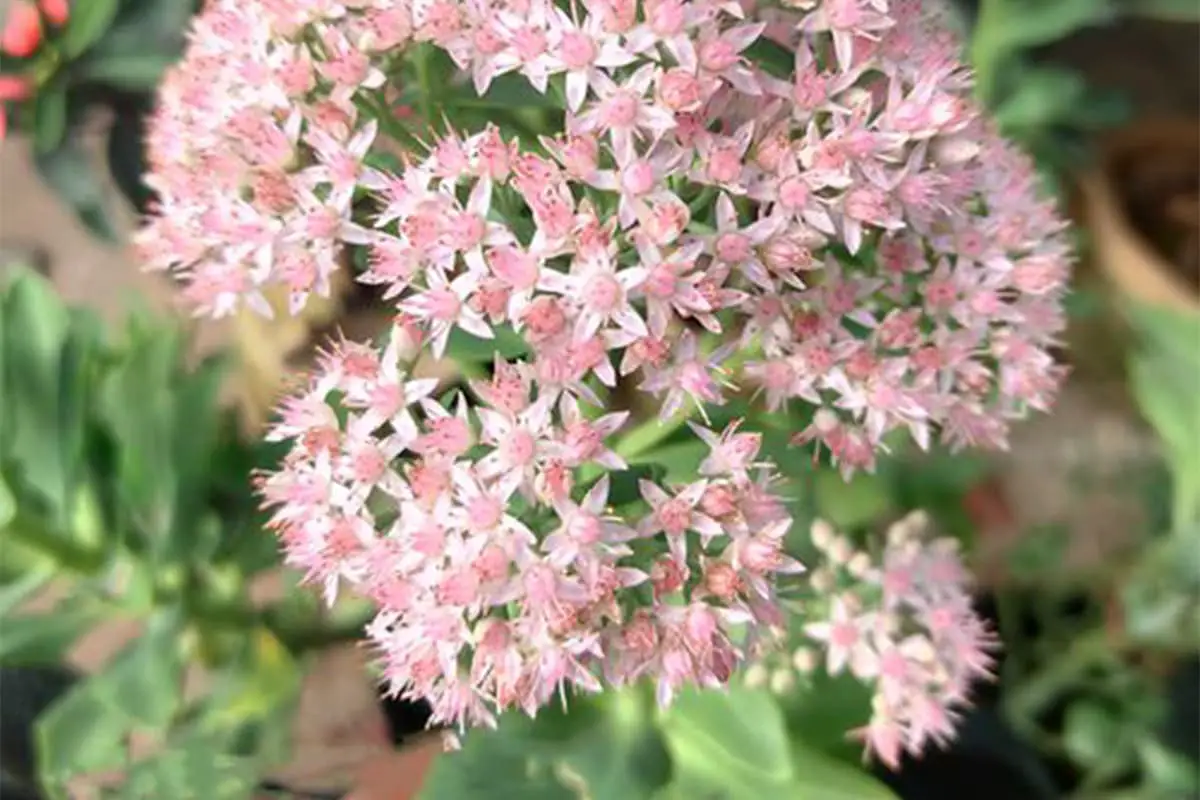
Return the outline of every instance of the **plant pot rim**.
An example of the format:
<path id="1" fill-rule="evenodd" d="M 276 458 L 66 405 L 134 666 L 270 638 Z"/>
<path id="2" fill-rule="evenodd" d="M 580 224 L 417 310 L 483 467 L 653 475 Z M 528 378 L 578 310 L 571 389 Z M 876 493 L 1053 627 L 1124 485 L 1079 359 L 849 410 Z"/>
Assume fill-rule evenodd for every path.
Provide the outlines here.
<path id="1" fill-rule="evenodd" d="M 1101 140 L 1096 165 L 1082 175 L 1079 181 L 1088 227 L 1094 243 L 1093 257 L 1107 277 L 1123 295 L 1135 300 L 1185 311 L 1200 311 L 1200 295 L 1167 259 L 1159 254 L 1141 232 L 1133 226 L 1124 208 L 1117 186 L 1116 170 L 1119 163 L 1142 152 L 1187 149 L 1191 152 L 1200 151 L 1200 119 L 1188 117 L 1168 117 L 1143 120 L 1115 131 Z"/>

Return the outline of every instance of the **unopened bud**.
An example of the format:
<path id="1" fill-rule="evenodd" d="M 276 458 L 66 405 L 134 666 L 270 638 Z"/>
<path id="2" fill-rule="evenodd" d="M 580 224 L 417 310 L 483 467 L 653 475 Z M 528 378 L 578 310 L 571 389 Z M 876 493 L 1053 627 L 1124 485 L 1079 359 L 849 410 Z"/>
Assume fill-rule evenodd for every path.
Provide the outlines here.
<path id="1" fill-rule="evenodd" d="M 796 683 L 795 674 L 790 668 L 782 667 L 775 670 L 770 677 L 770 690 L 773 694 L 780 695 L 784 695 L 790 693 L 794 688 Z"/>
<path id="2" fill-rule="evenodd" d="M 833 574 L 828 570 L 824 568 L 820 568 L 811 572 L 810 583 L 815 592 L 822 594 L 826 594 L 832 591 L 836 582 Z"/>
<path id="3" fill-rule="evenodd" d="M 847 564 L 851 559 L 855 552 L 853 547 L 847 538 L 840 536 L 836 536 L 830 543 L 826 551 L 830 559 L 834 564 L 841 565 Z"/>
<path id="4" fill-rule="evenodd" d="M 821 519 L 816 519 L 812 524 L 810 530 L 811 539 L 815 547 L 822 552 L 826 550 L 836 534 L 832 525 L 828 522 Z"/>
<path id="5" fill-rule="evenodd" d="M 759 662 L 750 665 L 745 671 L 743 678 L 744 684 L 747 688 L 755 689 L 760 688 L 767 684 L 769 678 L 769 674 L 766 666 Z"/>
<path id="6" fill-rule="evenodd" d="M 871 569 L 872 564 L 870 556 L 866 552 L 860 551 L 853 555 L 847 564 L 847 570 L 854 578 L 863 579 L 868 575 Z"/>
<path id="7" fill-rule="evenodd" d="M 817 657 L 815 652 L 811 648 L 805 647 L 799 647 L 794 652 L 792 658 L 793 665 L 798 672 L 805 675 L 810 674 L 815 671 L 817 664 Z"/>

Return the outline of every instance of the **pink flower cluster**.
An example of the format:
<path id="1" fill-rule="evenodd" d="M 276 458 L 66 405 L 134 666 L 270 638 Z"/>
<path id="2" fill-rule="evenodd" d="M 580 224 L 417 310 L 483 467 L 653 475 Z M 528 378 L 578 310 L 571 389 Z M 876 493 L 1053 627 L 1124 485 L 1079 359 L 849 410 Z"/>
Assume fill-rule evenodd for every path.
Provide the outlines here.
<path id="1" fill-rule="evenodd" d="M 197 19 L 188 55 L 165 83 L 150 136 L 152 177 L 162 205 L 139 239 L 149 264 L 178 271 L 200 313 L 225 314 L 242 301 L 267 312 L 260 289 L 282 283 L 300 307 L 310 291 L 325 292 L 343 243 L 369 247 L 373 267 L 361 280 L 379 284 L 426 327 L 439 351 L 453 327 L 486 338 L 497 324 L 510 324 L 534 346 L 537 381 L 587 396 L 589 375 L 610 386 L 617 376 L 643 370 L 643 385 L 670 415 L 684 398 L 721 404 L 724 357 L 753 343 L 758 353 L 743 369 L 773 411 L 796 399 L 819 409 L 799 440 L 821 443 L 848 471 L 871 466 L 887 431 L 905 427 L 924 445 L 935 430 L 951 445 L 1003 446 L 1009 421 L 1048 403 L 1062 373 L 1048 352 L 1063 325 L 1060 301 L 1070 263 L 1061 219 L 1038 193 L 1031 163 L 1002 140 L 971 103 L 955 44 L 913 0 L 807 0 L 794 9 L 753 9 L 728 0 L 652 0 L 588 0 L 582 19 L 543 0 L 401 2 L 397 0 L 220 0 Z M 466 136 L 446 132 L 426 157 L 395 177 L 362 164 L 380 124 L 359 106 L 385 108 L 388 59 L 412 42 L 430 42 L 448 52 L 484 92 L 499 73 L 520 72 L 536 89 L 562 91 L 567 108 L 562 135 L 537 142 L 506 140 L 494 128 Z M 779 78 L 745 55 L 754 42 L 796 54 L 789 79 Z M 365 225 L 352 214 L 360 190 L 374 199 L 377 212 Z M 728 345 L 706 352 L 690 330 L 718 333 Z M 531 218 L 533 232 L 518 236 L 517 216 Z"/>
<path id="2" fill-rule="evenodd" d="M 262 478 L 262 495 L 276 510 L 271 523 L 284 541 L 287 561 L 324 585 L 331 602 L 343 581 L 375 601 L 381 610 L 367 632 L 382 652 L 386 676 L 395 690 L 432 701 L 435 721 L 494 725 L 494 711 L 517 706 L 532 715 L 568 685 L 591 692 L 648 676 L 657 681 L 659 703 L 666 704 L 681 685 L 724 685 L 744 653 L 728 634 L 733 624 L 779 625 L 782 618 L 774 587 L 778 575 L 803 571 L 782 549 L 791 519 L 771 490 L 771 472 L 754 465 L 762 441 L 755 433 L 696 431 L 711 444 L 699 480 L 673 490 L 641 481 L 641 519 L 621 519 L 608 509 L 609 477 L 604 473 L 574 502 L 572 476 L 588 463 L 619 471 L 626 465 L 604 442 L 625 421 L 625 412 L 588 418 L 569 392 L 531 394 L 532 369 L 498 362 L 492 379 L 471 385 L 474 403 L 459 395 L 453 411 L 431 399 L 437 380 L 411 378 L 399 369 L 395 345 L 382 355 L 368 346 L 344 343 L 325 355 L 308 391 L 289 400 L 269 439 L 296 441 L 283 469 Z M 335 392 L 346 416 L 340 421 L 329 402 Z"/>
<path id="3" fill-rule="evenodd" d="M 953 738 L 960 708 L 968 704 L 973 683 L 991 677 L 992 652 L 998 644 L 992 632 L 973 610 L 967 573 L 958 555 L 957 539 L 928 539 L 928 519 L 919 511 L 895 524 L 888 532 L 886 546 L 877 558 L 854 548 L 822 521 L 814 525 L 812 540 L 825 557 L 825 564 L 812 573 L 813 589 L 828 602 L 828 618 L 804 625 L 804 634 L 824 649 L 828 674 L 836 675 L 847 669 L 857 678 L 874 686 L 873 713 L 867 726 L 851 734 L 864 741 L 869 752 L 894 769 L 905 751 L 918 757 L 931 742 L 943 746 Z"/>
<path id="4" fill-rule="evenodd" d="M 1003 446 L 1009 421 L 1048 404 L 1061 375 L 1049 352 L 1063 324 L 1061 300 L 1070 260 L 1061 219 L 1039 196 L 1030 161 L 1006 144 L 972 104 L 955 43 L 916 0 L 797 0 L 790 9 L 722 0 L 583 0 L 583 7 L 528 0 L 212 0 L 195 23 L 187 56 L 166 80 L 148 140 L 159 207 L 138 241 L 149 265 L 181 275 L 198 313 L 221 316 L 244 304 L 269 314 L 262 290 L 282 285 L 299 309 L 311 293 L 326 293 L 345 246 L 365 249 L 370 267 L 358 277 L 393 299 L 403 322 L 388 352 L 344 343 L 327 355 L 308 392 L 289 402 L 274 436 L 297 442 L 286 467 L 263 483 L 290 560 L 332 590 L 344 579 L 377 600 L 382 612 L 371 630 L 396 690 L 432 698 L 438 719 L 490 723 L 495 709 L 516 706 L 532 712 L 568 683 L 588 690 L 645 676 L 656 678 L 663 702 L 684 683 L 722 684 L 746 652 L 728 634 L 734 622 L 779 626 L 775 577 L 801 569 L 781 548 L 790 523 L 752 431 L 694 429 L 711 448 L 695 482 L 679 488 L 642 482 L 640 505 L 608 509 L 609 480 L 584 477 L 625 468 L 611 445 L 626 415 L 595 413 L 618 382 L 651 395 L 662 418 L 722 404 L 743 387 L 761 393 L 768 411 L 809 406 L 816 414 L 795 440 L 825 448 L 846 473 L 871 468 L 888 432 L 905 429 L 920 443 Z M 445 91 L 486 93 L 500 75 L 518 75 L 561 106 L 562 126 L 536 138 L 445 129 L 397 175 L 366 164 L 377 137 L 398 132 L 389 88 L 413 45 L 441 49 L 462 69 Z M 484 339 L 514 329 L 530 347 L 527 360 L 505 363 L 451 406 L 433 400 L 434 385 L 405 375 L 396 341 L 418 341 L 440 357 L 455 329 Z"/>

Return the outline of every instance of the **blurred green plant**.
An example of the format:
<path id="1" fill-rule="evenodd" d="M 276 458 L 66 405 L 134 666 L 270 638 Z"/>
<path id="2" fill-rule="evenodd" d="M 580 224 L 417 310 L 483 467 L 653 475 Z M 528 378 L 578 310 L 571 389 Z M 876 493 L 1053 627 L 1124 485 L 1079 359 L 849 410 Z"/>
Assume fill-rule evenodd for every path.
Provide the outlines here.
<path id="1" fill-rule="evenodd" d="M 536 800 L 573 800 L 582 796 L 600 800 L 691 800 L 702 798 L 796 800 L 886 800 L 895 796 L 858 765 L 859 751 L 842 739 L 849 723 L 867 713 L 866 689 L 851 683 L 852 695 L 840 683 L 832 706 L 821 708 L 823 686 L 793 687 L 795 691 L 779 692 L 736 686 L 727 692 L 687 690 L 665 711 L 658 710 L 648 686 L 572 699 L 569 713 L 547 708 L 534 721 L 516 714 L 503 717 L 498 731 L 470 733 L 461 754 L 440 760 L 422 792 L 421 800 L 469 800 L 498 797 L 521 797 Z"/>
<path id="2" fill-rule="evenodd" d="M 142 127 L 152 104 L 152 93 L 163 73 L 181 54 L 187 25 L 200 4 L 197 0 L 85 0 L 70 3 L 67 19 L 58 26 L 45 19 L 35 48 L 29 54 L 6 54 L 0 69 L 0 75 L 24 89 L 16 96 L 3 97 L 15 127 L 31 136 L 37 169 L 46 182 L 89 230 L 108 240 L 116 237 L 104 187 L 94 169 L 84 144 L 86 128 L 94 128 L 98 109 L 111 119 L 106 150 L 108 170 L 123 194 L 141 211 L 151 196 L 143 181 Z"/>
<path id="3" fill-rule="evenodd" d="M 1084 77 L 1072 69 L 1046 64 L 1034 58 L 1036 51 L 1084 29 L 1117 24 L 1132 17 L 1184 22 L 1200 21 L 1200 4 L 1193 0 L 977 0 L 960 3 L 970 21 L 969 59 L 976 73 L 977 96 L 992 110 L 1004 135 L 1022 144 L 1037 160 L 1050 180 L 1087 160 L 1090 142 L 1096 133 L 1127 121 L 1131 107 L 1126 96 L 1089 86 Z"/>
<path id="4" fill-rule="evenodd" d="M 1183 798 L 1200 793 L 1200 762 L 1164 743 L 1163 730 L 1171 702 L 1165 686 L 1170 673 L 1200 656 L 1200 461 L 1195 444 L 1200 441 L 1200 315 L 1134 306 L 1128 313 L 1137 341 L 1130 358 L 1131 389 L 1141 413 L 1157 435 L 1170 484 L 1166 515 L 1152 512 L 1149 517 L 1169 520 L 1162 530 L 1150 530 L 1138 541 L 1136 553 L 1080 577 L 1073 587 L 1088 586 L 1089 608 L 1082 613 L 1045 604 L 1037 621 L 1040 632 L 1033 641 L 1010 637 L 1004 705 L 1012 724 L 1049 754 L 1068 762 L 1081 776 L 1077 794 L 1080 798 Z M 1055 709 L 1064 709 L 1060 725 L 1053 722 Z M 1063 586 L 1061 573 L 1055 569 L 1055 584 Z M 1161 491 L 1150 499 L 1162 504 Z M 1043 574 L 1054 565 L 1041 564 Z M 1053 586 L 1042 590 L 1053 596 Z"/>
<path id="5" fill-rule="evenodd" d="M 79 776 L 116 771 L 124 776 L 113 798 L 248 797 L 265 767 L 279 763 L 306 650 L 357 635 L 366 618 L 362 608 L 342 609 L 345 618 L 321 615 L 316 600 L 297 590 L 265 608 L 250 601 L 252 579 L 278 564 L 273 537 L 265 533 L 249 479 L 252 469 L 273 464 L 274 451 L 240 441 L 232 416 L 217 403 L 224 363 L 214 357 L 189 366 L 187 338 L 175 324 L 136 314 L 120 339 L 108 336 L 96 316 L 65 307 L 43 278 L 18 269 L 0 285 L 0 606 L 0 668 L 59 665 L 79 637 L 105 623 L 132 621 L 144 631 L 98 673 L 74 684 L 37 719 L 35 737 L 39 787 L 51 797 L 65 797 L 65 783 Z M 194 700 L 184 694 L 185 672 L 197 664 L 209 675 L 212 691 Z M 26 604 L 53 585 L 59 600 L 48 610 L 32 613 Z M 134 759 L 129 743 L 136 737 L 152 754 Z"/>

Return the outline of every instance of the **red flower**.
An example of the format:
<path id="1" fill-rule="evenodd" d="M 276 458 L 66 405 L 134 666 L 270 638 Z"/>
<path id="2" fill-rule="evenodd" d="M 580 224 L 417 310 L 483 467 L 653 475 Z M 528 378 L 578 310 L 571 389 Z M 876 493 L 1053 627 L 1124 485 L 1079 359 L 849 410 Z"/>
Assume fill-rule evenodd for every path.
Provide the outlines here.
<path id="1" fill-rule="evenodd" d="M 42 36 L 40 16 L 36 8 L 25 0 L 14 0 L 0 35 L 0 51 L 13 57 L 24 58 L 30 56 L 40 44 Z"/>
<path id="2" fill-rule="evenodd" d="M 45 18 L 54 26 L 61 26 L 66 23 L 69 17 L 69 0 L 38 0 L 38 4 Z"/>

